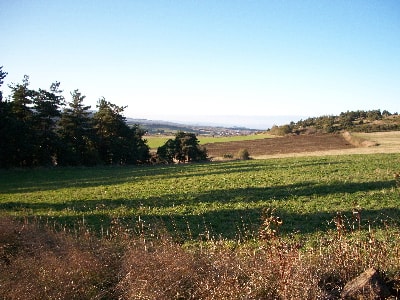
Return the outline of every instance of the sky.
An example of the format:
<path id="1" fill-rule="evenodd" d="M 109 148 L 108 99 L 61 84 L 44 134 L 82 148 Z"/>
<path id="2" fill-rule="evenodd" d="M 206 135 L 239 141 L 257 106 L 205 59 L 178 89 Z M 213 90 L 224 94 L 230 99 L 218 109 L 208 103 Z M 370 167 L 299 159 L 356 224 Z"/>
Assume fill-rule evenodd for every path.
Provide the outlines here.
<path id="1" fill-rule="evenodd" d="M 5 95 L 9 94 L 8 84 L 21 83 L 24 75 L 29 75 L 31 88 L 48 89 L 52 82 L 59 81 L 67 101 L 71 100 L 70 92 L 77 89 L 86 96 L 85 103 L 94 109 L 100 97 L 120 106 L 127 106 L 124 115 L 128 117 L 201 123 L 206 121 L 240 126 L 261 127 L 269 125 L 267 119 L 277 122 L 324 115 L 336 115 L 348 110 L 364 110 L 379 109 L 398 113 L 400 100 L 400 0 L 264 0 L 215 0 L 155 1 L 115 0 L 111 1 L 93 0 L 50 1 L 40 0 L 0 0 L 0 65 L 8 74 L 1 89 Z"/>

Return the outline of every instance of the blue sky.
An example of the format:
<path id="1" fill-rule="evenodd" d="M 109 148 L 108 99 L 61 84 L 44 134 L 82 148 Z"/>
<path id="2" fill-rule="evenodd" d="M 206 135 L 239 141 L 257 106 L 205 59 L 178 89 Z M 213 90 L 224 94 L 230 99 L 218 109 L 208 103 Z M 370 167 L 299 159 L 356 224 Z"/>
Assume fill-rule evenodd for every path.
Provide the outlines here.
<path id="1" fill-rule="evenodd" d="M 221 122 L 228 120 L 238 125 L 250 125 L 251 119 L 260 121 L 264 116 L 299 116 L 303 117 L 338 114 L 343 111 L 354 110 L 386 109 L 392 112 L 399 112 L 400 78 L 400 0 L 305 1 L 275 0 L 267 1 L 213 1 L 201 0 L 171 1 L 117 1 L 46 1 L 2 0 L 0 4 L 0 66 L 9 73 L 2 91 L 8 95 L 7 84 L 21 82 L 24 74 L 29 74 L 32 88 L 48 88 L 53 81 L 60 81 L 65 97 L 70 101 L 70 92 L 78 88 L 86 97 L 86 103 L 94 108 L 98 99 L 103 96 L 112 103 L 128 106 L 124 115 L 131 117 L 199 122 L 206 120 Z"/>

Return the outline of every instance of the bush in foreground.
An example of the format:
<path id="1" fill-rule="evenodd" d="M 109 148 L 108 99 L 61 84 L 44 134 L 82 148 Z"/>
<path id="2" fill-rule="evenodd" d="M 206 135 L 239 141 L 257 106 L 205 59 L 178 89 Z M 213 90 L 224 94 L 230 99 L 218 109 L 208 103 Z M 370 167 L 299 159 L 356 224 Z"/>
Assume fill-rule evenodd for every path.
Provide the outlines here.
<path id="1" fill-rule="evenodd" d="M 283 239 L 274 234 L 254 243 L 234 244 L 221 240 L 211 240 L 198 243 L 194 246 L 177 244 L 164 232 L 129 231 L 115 222 L 106 236 L 98 237 L 83 228 L 76 232 L 67 233 L 34 223 L 23 223 L 3 217 L 0 221 L 0 298 L 5 299 L 334 299 L 338 298 L 345 283 L 369 267 L 377 268 L 389 280 L 394 297 L 400 277 L 400 231 L 390 228 L 379 235 L 372 232 L 354 232 L 345 236 L 332 232 L 314 241 L 299 241 L 295 239 Z"/>

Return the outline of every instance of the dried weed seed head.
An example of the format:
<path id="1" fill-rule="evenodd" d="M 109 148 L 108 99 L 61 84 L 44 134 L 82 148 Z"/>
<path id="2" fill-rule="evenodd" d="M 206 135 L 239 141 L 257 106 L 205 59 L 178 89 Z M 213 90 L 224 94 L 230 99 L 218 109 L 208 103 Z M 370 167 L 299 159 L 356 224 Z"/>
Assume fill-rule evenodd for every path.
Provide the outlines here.
<path id="1" fill-rule="evenodd" d="M 259 234 L 259 238 L 262 240 L 269 240 L 275 238 L 279 235 L 279 231 L 280 227 L 283 223 L 283 221 L 280 217 L 275 215 L 275 209 L 273 208 L 265 208 L 267 209 L 263 209 L 262 215 L 261 220 L 262 218 L 262 224 L 260 228 Z"/>
<path id="2" fill-rule="evenodd" d="M 353 231 L 355 228 L 356 223 L 359 231 L 361 228 L 361 210 L 362 210 L 360 206 L 359 205 L 355 205 L 352 212 L 353 222 Z"/>
<path id="3" fill-rule="evenodd" d="M 339 238 L 340 237 L 344 234 L 346 230 L 345 225 L 344 218 L 341 212 L 337 212 L 336 216 L 334 217 L 333 221 L 336 227 Z"/>

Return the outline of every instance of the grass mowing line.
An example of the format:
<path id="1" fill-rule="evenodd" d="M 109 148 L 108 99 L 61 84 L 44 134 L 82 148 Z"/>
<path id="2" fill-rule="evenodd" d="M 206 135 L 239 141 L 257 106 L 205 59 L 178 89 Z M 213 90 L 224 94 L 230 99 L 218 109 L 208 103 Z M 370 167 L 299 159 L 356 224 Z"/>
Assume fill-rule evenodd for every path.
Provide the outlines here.
<path id="1" fill-rule="evenodd" d="M 162 222 L 169 228 L 185 232 L 189 226 L 194 237 L 202 234 L 206 228 L 215 234 L 228 238 L 234 238 L 240 228 L 248 227 L 255 230 L 259 227 L 262 208 L 274 206 L 284 221 L 281 230 L 287 234 L 297 231 L 303 234 L 316 234 L 332 227 L 329 223 L 338 211 L 350 215 L 355 205 L 362 207 L 365 220 L 376 223 L 385 216 L 394 220 L 400 216 L 398 201 L 400 193 L 393 180 L 393 174 L 400 161 L 400 154 L 377 154 L 371 155 L 333 156 L 293 158 L 166 166 L 132 167 L 66 168 L 0 171 L 0 208 L 2 214 L 24 217 L 50 218 L 56 222 L 72 224 L 85 218 L 86 222 L 98 228 L 105 226 L 115 217 L 122 217 L 129 223 L 140 217 L 148 222 Z"/>

